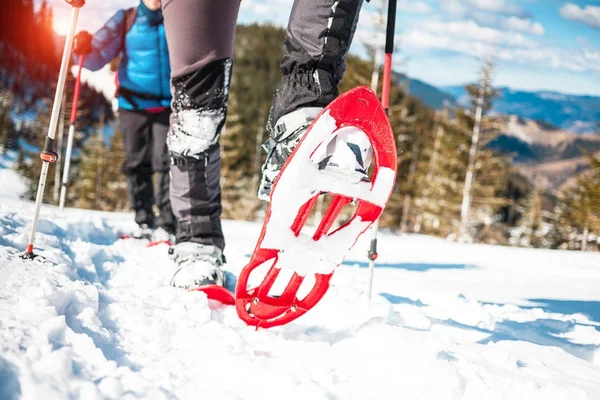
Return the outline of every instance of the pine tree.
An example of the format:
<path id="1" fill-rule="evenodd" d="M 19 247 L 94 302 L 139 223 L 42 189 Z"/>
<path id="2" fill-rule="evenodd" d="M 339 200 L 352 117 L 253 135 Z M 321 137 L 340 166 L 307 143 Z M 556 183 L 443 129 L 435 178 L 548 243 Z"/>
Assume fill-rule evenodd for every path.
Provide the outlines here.
<path id="1" fill-rule="evenodd" d="M 526 211 L 523 218 L 524 234 L 524 245 L 528 247 L 539 247 L 540 231 L 539 233 L 542 223 L 542 199 L 539 190 L 534 189 L 528 199 Z"/>
<path id="2" fill-rule="evenodd" d="M 221 178 L 223 209 L 223 218 L 252 220 L 257 209 L 258 203 L 256 195 L 255 186 L 252 181 L 253 177 L 241 168 L 236 165 L 237 161 L 246 158 L 249 149 L 240 146 L 237 140 L 244 133 L 245 129 L 237 113 L 239 109 L 236 96 L 231 96 L 229 103 L 229 113 L 226 127 L 223 131 L 220 139 L 222 152 L 222 167 L 225 172 Z"/>
<path id="3" fill-rule="evenodd" d="M 248 25 L 250 26 L 239 26 L 237 30 L 230 96 L 227 123 L 221 139 L 222 153 L 222 196 L 224 207 L 224 215 L 247 219 L 254 219 L 256 212 L 265 206 L 265 202 L 259 202 L 257 198 L 257 187 L 260 177 L 260 170 L 266 154 L 259 146 L 269 138 L 266 129 L 266 120 L 274 91 L 281 76 L 279 65 L 280 55 L 270 50 L 281 45 L 285 37 L 285 30 L 269 26 Z"/>
<path id="4" fill-rule="evenodd" d="M 36 16 L 36 21 L 35 30 L 30 30 L 30 34 L 34 34 L 36 38 L 35 43 L 36 43 L 35 50 L 37 54 L 32 55 L 35 57 L 43 64 L 51 69 L 54 73 L 58 73 L 58 64 L 59 56 L 55 48 L 53 26 L 53 13 L 52 8 L 48 5 L 46 0 L 42 0 L 40 8 Z"/>
<path id="5" fill-rule="evenodd" d="M 442 125 L 438 125 L 436 129 L 436 137 L 429 158 L 425 180 L 425 187 L 422 194 L 422 197 L 416 201 L 419 208 L 419 212 L 416 219 L 414 227 L 414 232 L 418 233 L 421 231 L 423 220 L 426 214 L 430 215 L 433 210 L 432 193 L 433 195 L 433 179 L 435 174 L 437 174 L 438 167 L 438 163 L 440 156 L 440 151 L 442 140 L 444 136 L 445 130 Z"/>
<path id="6" fill-rule="evenodd" d="M 422 164 L 421 176 L 418 180 L 423 187 L 417 202 L 419 209 L 415 230 L 421 231 L 446 237 L 454 233 L 458 225 L 460 214 L 461 191 L 462 187 L 461 183 L 464 179 L 468 148 L 466 144 L 468 137 L 464 130 L 447 120 L 444 112 L 437 117 L 437 127 L 431 131 L 436 133 L 434 138 L 430 138 L 425 141 L 426 147 L 424 153 L 425 160 Z"/>
<path id="7" fill-rule="evenodd" d="M 123 135 L 121 130 L 117 130 L 111 138 L 108 150 L 105 154 L 105 161 L 102 175 L 103 179 L 103 196 L 106 209 L 117 211 L 125 211 L 130 209 L 127 187 L 126 179 L 125 175 L 121 172 L 121 167 L 124 163 L 125 157 L 123 142 Z"/>
<path id="8" fill-rule="evenodd" d="M 600 155 L 589 155 L 591 169 L 579 177 L 576 186 L 561 193 L 560 200 L 558 207 L 558 213 L 560 217 L 559 223 L 564 234 L 568 241 L 568 248 L 575 249 L 588 250 L 590 238 L 600 236 Z"/>
<path id="9" fill-rule="evenodd" d="M 0 154 L 11 148 L 15 148 L 16 144 L 16 127 L 10 115 L 10 105 L 12 102 L 11 100 L 13 97 L 11 92 L 0 92 Z"/>
<path id="10" fill-rule="evenodd" d="M 467 85 L 466 90 L 470 94 L 472 106 L 474 111 L 471 115 L 463 114 L 463 119 L 469 128 L 472 128 L 472 135 L 469 153 L 469 159 L 463 189 L 463 198 L 461 208 L 461 219 L 459 236 L 461 240 L 469 240 L 471 235 L 468 231 L 469 218 L 471 210 L 473 184 L 477 167 L 477 162 L 480 143 L 479 143 L 482 130 L 483 118 L 486 112 L 492 108 L 492 102 L 496 95 L 496 91 L 492 88 L 492 84 L 494 65 L 494 60 L 490 57 L 484 59 L 479 74 L 479 81 L 478 85 Z"/>
<path id="11" fill-rule="evenodd" d="M 98 166 L 102 161 L 98 156 L 100 152 L 104 149 L 104 143 L 103 139 L 96 135 L 92 135 L 86 142 L 82 149 L 79 161 L 79 166 L 76 181 L 71 190 L 67 192 L 76 194 L 75 206 L 78 208 L 93 209 L 102 209 L 97 206 L 101 203 L 101 193 L 97 193 Z"/>

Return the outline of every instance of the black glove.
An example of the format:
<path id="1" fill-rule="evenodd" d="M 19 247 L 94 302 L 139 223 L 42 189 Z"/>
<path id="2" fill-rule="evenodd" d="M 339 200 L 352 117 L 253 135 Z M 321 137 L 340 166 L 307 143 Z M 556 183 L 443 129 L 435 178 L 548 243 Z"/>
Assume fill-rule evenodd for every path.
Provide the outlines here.
<path id="1" fill-rule="evenodd" d="M 75 35 L 73 45 L 73 52 L 79 56 L 86 55 L 92 52 L 92 36 L 89 32 L 85 31 L 81 31 Z"/>

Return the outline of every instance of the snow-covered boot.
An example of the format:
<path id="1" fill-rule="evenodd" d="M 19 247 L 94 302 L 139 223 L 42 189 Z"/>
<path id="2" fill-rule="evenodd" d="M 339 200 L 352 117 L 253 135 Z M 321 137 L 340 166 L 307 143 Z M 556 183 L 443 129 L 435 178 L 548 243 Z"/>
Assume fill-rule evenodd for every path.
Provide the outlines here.
<path id="1" fill-rule="evenodd" d="M 225 276 L 221 268 L 223 261 L 222 251 L 218 247 L 191 242 L 183 242 L 169 248 L 169 257 L 173 260 L 176 265 L 176 270 L 170 282 L 171 286 L 187 289 L 210 284 L 225 285 Z"/>
<path id="2" fill-rule="evenodd" d="M 149 227 L 149 226 L 145 224 L 140 224 L 128 235 L 125 236 L 136 239 L 151 239 L 153 234 L 153 229 Z"/>
<path id="3" fill-rule="evenodd" d="M 155 225 L 155 216 L 152 210 L 151 206 L 148 208 L 139 208 L 135 210 L 135 221 L 141 228 L 146 229 L 154 229 Z"/>
<path id="4" fill-rule="evenodd" d="M 176 237 L 175 239 L 175 234 L 169 232 L 162 227 L 159 227 L 154 230 L 153 231 L 151 235 L 151 241 L 154 242 L 164 242 L 175 243 Z"/>
<path id="5" fill-rule="evenodd" d="M 287 114 L 280 118 L 275 125 L 274 131 L 270 133 L 271 138 L 262 145 L 267 152 L 266 160 L 262 167 L 262 177 L 258 192 L 258 198 L 262 200 L 269 201 L 270 190 L 278 174 L 288 158 L 304 135 L 307 129 L 313 121 L 322 110 L 322 107 L 306 107 Z"/>

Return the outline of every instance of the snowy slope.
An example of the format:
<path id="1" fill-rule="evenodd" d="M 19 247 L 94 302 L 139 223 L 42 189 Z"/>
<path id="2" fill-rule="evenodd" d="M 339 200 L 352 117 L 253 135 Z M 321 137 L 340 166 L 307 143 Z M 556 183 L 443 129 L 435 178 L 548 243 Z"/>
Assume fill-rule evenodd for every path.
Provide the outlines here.
<path id="1" fill-rule="evenodd" d="M 17 155 L 15 151 L 8 151 L 3 154 L 0 154 L 0 201 L 6 198 L 18 199 L 26 190 L 26 183 L 25 179 L 12 169 Z"/>
<path id="2" fill-rule="evenodd" d="M 203 294 L 168 287 L 171 269 L 164 245 L 146 249 L 144 241 L 115 241 L 118 232 L 132 228 L 132 216 L 124 213 L 104 213 L 69 209 L 61 216 L 54 207 L 44 206 L 35 248 L 50 261 L 22 261 L 17 255 L 25 248 L 33 204 L 4 196 L 0 191 L 0 399 L 141 399 L 437 399 L 599 399 L 600 395 L 600 260 L 599 254 L 517 249 L 478 245 L 458 245 L 425 236 L 382 234 L 379 264 L 375 272 L 374 299 L 369 307 L 365 293 L 368 273 L 365 256 L 368 238 L 362 239 L 335 274 L 330 291 L 315 309 L 287 326 L 256 331 L 239 321 L 234 308 L 211 308 Z M 227 268 L 236 273 L 247 262 L 260 229 L 260 224 L 225 221 Z"/>

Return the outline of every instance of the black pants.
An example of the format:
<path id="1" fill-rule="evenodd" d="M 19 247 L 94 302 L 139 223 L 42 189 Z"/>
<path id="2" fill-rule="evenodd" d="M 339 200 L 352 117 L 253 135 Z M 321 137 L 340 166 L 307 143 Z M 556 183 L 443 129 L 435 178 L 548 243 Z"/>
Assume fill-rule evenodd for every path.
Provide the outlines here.
<path id="1" fill-rule="evenodd" d="M 178 227 L 178 241 L 194 241 L 205 244 L 214 244 L 222 249 L 225 245 L 220 221 L 221 211 L 220 162 L 218 140 L 226 118 L 236 22 L 240 0 L 161 0 L 172 73 L 173 112 L 167 145 L 173 158 L 171 196 Z M 345 59 L 355 31 L 362 0 L 296 0 L 292 9 L 282 56 L 281 69 L 283 77 L 275 93 L 267 127 L 271 133 L 278 118 L 301 107 L 325 106 L 338 95 L 337 86 L 345 72 Z"/>
<path id="2" fill-rule="evenodd" d="M 151 227 L 160 226 L 170 232 L 174 232 L 175 224 L 169 196 L 169 161 L 166 140 L 169 124 L 170 109 L 160 113 L 151 113 L 144 111 L 131 111 L 120 108 L 119 113 L 120 124 L 124 140 L 125 160 L 121 169 L 127 178 L 128 191 L 131 204 L 136 213 L 136 223 L 145 224 Z M 155 203 L 159 212 L 158 218 L 155 222 L 153 209 Z M 153 188 L 153 173 L 157 173 L 156 188 Z"/>

